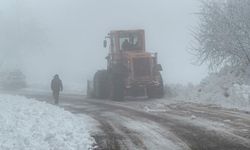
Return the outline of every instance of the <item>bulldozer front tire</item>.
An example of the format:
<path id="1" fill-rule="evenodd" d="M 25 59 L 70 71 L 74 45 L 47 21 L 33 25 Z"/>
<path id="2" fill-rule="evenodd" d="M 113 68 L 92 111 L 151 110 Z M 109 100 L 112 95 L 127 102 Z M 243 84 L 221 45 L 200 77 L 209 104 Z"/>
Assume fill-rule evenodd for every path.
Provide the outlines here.
<path id="1" fill-rule="evenodd" d="M 147 88 L 147 94 L 149 98 L 163 98 L 164 96 L 164 87 L 163 80 L 161 75 L 160 73 L 158 78 L 160 79 L 158 79 L 160 83 L 160 85 L 156 86 L 151 86 Z"/>

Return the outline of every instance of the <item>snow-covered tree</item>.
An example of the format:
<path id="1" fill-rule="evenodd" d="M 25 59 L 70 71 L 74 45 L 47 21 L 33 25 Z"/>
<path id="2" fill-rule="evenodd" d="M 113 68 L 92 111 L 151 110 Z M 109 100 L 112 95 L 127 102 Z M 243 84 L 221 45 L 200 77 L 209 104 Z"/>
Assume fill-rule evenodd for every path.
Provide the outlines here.
<path id="1" fill-rule="evenodd" d="M 220 67 L 226 64 L 233 65 L 246 65 L 250 64 L 250 0 L 202 0 L 201 3 L 201 8 L 198 14 L 200 18 L 200 22 L 198 30 L 194 34 L 195 39 L 197 40 L 198 44 L 194 49 L 200 63 L 208 62 L 211 68 L 215 68 Z"/>

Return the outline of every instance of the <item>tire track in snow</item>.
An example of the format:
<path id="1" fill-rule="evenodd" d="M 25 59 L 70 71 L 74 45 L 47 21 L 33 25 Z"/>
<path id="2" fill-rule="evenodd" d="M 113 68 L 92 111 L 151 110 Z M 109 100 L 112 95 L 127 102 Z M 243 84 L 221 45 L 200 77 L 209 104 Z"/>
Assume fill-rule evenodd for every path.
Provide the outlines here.
<path id="1" fill-rule="evenodd" d="M 188 145 L 190 149 L 195 150 L 199 150 L 203 149 L 210 150 L 218 149 L 223 150 L 250 150 L 250 141 L 246 140 L 239 136 L 235 136 L 232 134 L 224 132 L 223 131 L 219 132 L 215 130 L 210 130 L 204 127 L 186 122 L 183 120 L 177 119 L 174 117 L 182 117 L 180 116 L 171 114 L 171 113 L 165 115 L 153 114 L 136 110 L 135 108 L 129 108 L 125 106 L 117 105 L 111 101 L 103 101 L 91 100 L 80 98 L 74 97 L 70 98 L 70 96 L 66 98 L 62 97 L 62 101 L 66 103 L 72 104 L 73 107 L 75 105 L 80 106 L 77 108 L 73 108 L 73 112 L 86 113 L 90 114 L 95 112 L 93 111 L 99 111 L 100 114 L 103 110 L 108 112 L 117 113 L 117 115 L 125 115 L 120 113 L 121 111 L 126 112 L 127 116 L 145 119 L 158 124 L 175 134 L 179 138 Z M 82 103 L 86 103 L 85 104 L 84 108 L 79 108 Z M 96 108 L 90 108 L 88 111 L 88 105 Z M 112 118 L 108 118 L 109 121 L 112 121 Z M 35 99 L 37 97 L 34 95 Z M 216 108 L 214 111 L 216 112 Z M 127 131 L 122 131 L 125 132 Z"/>

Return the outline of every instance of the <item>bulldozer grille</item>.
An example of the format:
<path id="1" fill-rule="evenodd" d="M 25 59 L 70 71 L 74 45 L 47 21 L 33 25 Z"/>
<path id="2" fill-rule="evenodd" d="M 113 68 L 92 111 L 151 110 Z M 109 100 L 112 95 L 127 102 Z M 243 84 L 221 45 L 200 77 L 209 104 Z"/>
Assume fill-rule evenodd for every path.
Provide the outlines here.
<path id="1" fill-rule="evenodd" d="M 151 75 L 151 68 L 150 59 L 148 58 L 134 58 L 133 63 L 134 73 L 134 77 L 137 78 L 143 77 L 147 77 Z"/>

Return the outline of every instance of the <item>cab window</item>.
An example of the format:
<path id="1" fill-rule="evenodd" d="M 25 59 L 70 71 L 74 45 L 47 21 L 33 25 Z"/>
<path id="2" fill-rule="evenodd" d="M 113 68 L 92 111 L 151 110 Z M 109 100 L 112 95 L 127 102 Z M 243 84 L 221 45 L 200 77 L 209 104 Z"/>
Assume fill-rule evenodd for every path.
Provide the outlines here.
<path id="1" fill-rule="evenodd" d="M 137 34 L 133 34 L 129 33 L 130 34 L 121 34 L 119 38 L 120 48 L 120 50 L 127 51 L 133 51 L 142 50 L 142 44 L 141 40 Z"/>

